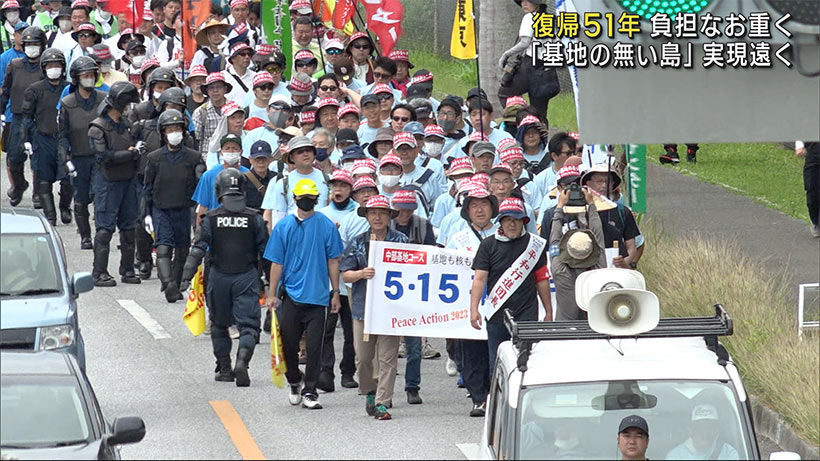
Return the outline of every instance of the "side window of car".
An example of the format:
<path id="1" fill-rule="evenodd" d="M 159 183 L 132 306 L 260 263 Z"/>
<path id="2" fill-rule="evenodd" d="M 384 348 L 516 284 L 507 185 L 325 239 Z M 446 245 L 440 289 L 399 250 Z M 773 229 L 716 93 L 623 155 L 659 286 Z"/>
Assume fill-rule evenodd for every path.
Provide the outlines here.
<path id="1" fill-rule="evenodd" d="M 492 407 L 489 414 L 491 424 L 490 431 L 490 443 L 495 454 L 496 459 L 502 459 L 506 458 L 504 449 L 506 449 L 503 442 L 503 438 L 506 433 L 504 426 L 504 422 L 506 413 L 506 403 L 505 388 L 503 380 L 504 373 L 500 369 L 496 374 L 492 388 Z"/>

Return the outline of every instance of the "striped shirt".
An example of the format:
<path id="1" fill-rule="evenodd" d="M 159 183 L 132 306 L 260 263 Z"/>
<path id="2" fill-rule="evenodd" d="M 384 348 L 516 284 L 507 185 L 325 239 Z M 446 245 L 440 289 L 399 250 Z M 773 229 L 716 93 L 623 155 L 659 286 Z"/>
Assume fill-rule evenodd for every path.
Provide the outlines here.
<path id="1" fill-rule="evenodd" d="M 211 137 L 217 129 L 221 118 L 221 110 L 215 107 L 210 99 L 195 110 L 192 116 L 194 124 L 196 138 L 199 142 L 199 150 L 203 155 L 207 154 L 210 140 Z"/>

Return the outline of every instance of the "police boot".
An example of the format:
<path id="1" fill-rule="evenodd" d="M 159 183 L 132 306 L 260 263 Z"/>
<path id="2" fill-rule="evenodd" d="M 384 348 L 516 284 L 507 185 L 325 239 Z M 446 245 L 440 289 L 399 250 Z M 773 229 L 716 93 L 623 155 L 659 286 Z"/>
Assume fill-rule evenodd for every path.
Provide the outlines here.
<path id="1" fill-rule="evenodd" d="M 176 285 L 177 288 L 180 286 L 184 266 L 189 253 L 189 247 L 186 246 L 182 247 L 175 247 L 172 268 L 172 280 Z M 181 292 L 177 289 L 176 293 L 176 300 L 183 300 L 184 298 Z M 165 296 L 169 296 L 167 292 Z"/>
<path id="2" fill-rule="evenodd" d="M 168 245 L 161 245 L 157 247 L 157 265 L 158 277 L 161 283 L 161 289 L 165 294 L 166 301 L 172 303 L 176 301 L 176 293 L 178 293 L 178 284 L 173 283 L 172 274 L 172 262 L 171 257 L 172 247 Z"/>
<path id="3" fill-rule="evenodd" d="M 225 356 L 223 357 L 219 357 L 216 362 L 215 375 L 215 381 L 224 382 L 233 382 L 235 378 L 234 372 L 231 367 L 231 356 Z"/>
<path id="4" fill-rule="evenodd" d="M 85 250 L 93 248 L 89 218 L 88 206 L 84 204 L 74 203 L 74 214 L 76 218 L 77 228 L 81 238 L 81 249 Z"/>
<path id="5" fill-rule="evenodd" d="M 120 246 L 121 256 L 119 273 L 120 273 L 122 282 L 128 284 L 137 284 L 141 283 L 141 279 L 137 277 L 134 271 L 135 241 L 135 229 L 131 229 L 129 230 L 120 230 Z"/>
<path id="6" fill-rule="evenodd" d="M 248 387 L 250 384 L 250 380 L 248 370 L 249 363 L 253 354 L 253 350 L 246 347 L 238 347 L 236 362 L 234 372 L 236 379 L 236 387 Z"/>
<path id="7" fill-rule="evenodd" d="M 37 185 L 38 193 L 42 207 L 43 214 L 52 226 L 56 226 L 56 211 L 51 183 L 47 182 L 41 182 Z"/>
<path id="8" fill-rule="evenodd" d="M 9 164 L 8 169 L 13 187 L 9 190 L 7 194 L 10 200 L 10 205 L 15 208 L 22 200 L 24 192 L 29 186 L 29 182 L 25 179 L 24 170 L 24 164 Z"/>
<path id="9" fill-rule="evenodd" d="M 65 179 L 60 182 L 60 189 L 59 194 L 60 198 L 59 203 L 60 217 L 63 224 L 70 224 L 72 220 L 71 205 L 73 197 L 74 189 L 68 180 Z"/>
<path id="10" fill-rule="evenodd" d="M 136 230 L 136 256 L 138 276 L 143 280 L 150 279 L 153 267 L 152 258 L 152 250 L 153 242 L 151 237 L 142 226 L 138 226 Z"/>
<path id="11" fill-rule="evenodd" d="M 112 231 L 105 229 L 98 229 L 95 235 L 93 247 L 94 251 L 94 256 L 92 276 L 94 280 L 94 285 L 98 287 L 112 287 L 116 286 L 116 281 L 110 275 L 107 270 L 110 248 L 110 242 L 112 238 Z"/>

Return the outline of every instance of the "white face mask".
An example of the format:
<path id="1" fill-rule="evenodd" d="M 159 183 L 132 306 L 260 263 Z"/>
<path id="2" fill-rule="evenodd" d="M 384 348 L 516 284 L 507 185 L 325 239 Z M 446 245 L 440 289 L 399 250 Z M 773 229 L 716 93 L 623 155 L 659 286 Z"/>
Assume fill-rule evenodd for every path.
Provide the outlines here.
<path id="1" fill-rule="evenodd" d="M 93 78 L 81 78 L 80 81 L 80 86 L 84 88 L 89 89 L 93 88 L 96 82 Z"/>
<path id="2" fill-rule="evenodd" d="M 65 19 L 61 19 L 59 20 L 58 21 L 58 25 L 61 31 L 61 32 L 65 33 L 69 32 L 72 28 L 72 24 L 71 20 Z"/>
<path id="3" fill-rule="evenodd" d="M 104 64 L 100 66 L 100 71 L 103 73 L 107 73 L 111 71 L 111 66 L 108 64 Z"/>
<path id="4" fill-rule="evenodd" d="M 46 69 L 46 75 L 48 79 L 54 80 L 59 79 L 62 75 L 62 69 L 60 68 L 48 68 L 50 69 Z"/>
<path id="5" fill-rule="evenodd" d="M 183 140 L 184 134 L 183 132 L 173 132 L 167 134 L 166 137 L 169 145 L 174 146 L 174 147 L 179 145 Z"/>
<path id="6" fill-rule="evenodd" d="M 132 63 L 136 68 L 140 68 L 145 60 L 145 56 L 143 55 L 138 55 L 140 56 L 135 56 L 131 58 Z"/>
<path id="7" fill-rule="evenodd" d="M 13 24 L 18 22 L 19 18 L 19 11 L 10 11 L 5 14 L 6 19 L 11 23 Z"/>
<path id="8" fill-rule="evenodd" d="M 101 9 L 98 9 L 97 12 L 96 16 L 103 20 L 103 21 L 107 21 L 111 18 L 111 13 Z"/>
<path id="9" fill-rule="evenodd" d="M 433 142 L 425 142 L 424 149 L 428 156 L 432 157 L 437 158 L 439 157 L 443 148 L 443 143 Z"/>
<path id="10" fill-rule="evenodd" d="M 395 176 L 391 175 L 384 175 L 380 173 L 378 175 L 379 183 L 385 187 L 394 187 L 399 184 L 401 177 L 400 175 Z"/>
<path id="11" fill-rule="evenodd" d="M 41 47 L 38 45 L 29 45 L 24 47 L 24 51 L 27 57 L 28 57 L 32 59 L 37 58 L 41 53 Z"/>
<path id="12" fill-rule="evenodd" d="M 231 166 L 235 166 L 235 165 L 239 164 L 241 157 L 241 152 L 222 152 L 222 158 L 224 162 Z"/>

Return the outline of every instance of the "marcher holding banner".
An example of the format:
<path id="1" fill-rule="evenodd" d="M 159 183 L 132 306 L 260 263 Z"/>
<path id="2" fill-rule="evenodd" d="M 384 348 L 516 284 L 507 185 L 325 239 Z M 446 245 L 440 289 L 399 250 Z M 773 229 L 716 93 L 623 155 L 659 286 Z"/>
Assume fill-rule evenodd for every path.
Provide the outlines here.
<path id="1" fill-rule="evenodd" d="M 357 214 L 367 219 L 370 229 L 357 236 L 346 249 L 339 268 L 345 283 L 352 283 L 351 297 L 356 361 L 361 393 L 366 396 L 366 413 L 378 420 L 390 420 L 391 416 L 387 409 L 391 406 L 396 377 L 399 336 L 369 335 L 364 334 L 364 320 L 367 289 L 367 280 L 375 277 L 375 268 L 369 265 L 369 252 L 370 240 L 406 243 L 408 238 L 403 234 L 389 228 L 391 219 L 398 215 L 398 211 L 391 209 L 389 200 L 384 195 L 376 195 L 367 200 L 366 204 L 357 209 Z M 377 383 L 373 378 L 373 359 L 378 349 L 379 378 Z"/>
<path id="2" fill-rule="evenodd" d="M 464 346 L 463 352 L 465 383 L 470 391 L 474 406 L 469 416 L 484 416 L 490 376 L 499 344 L 511 338 L 503 322 L 504 310 L 509 311 L 516 321 L 538 321 L 538 297 L 546 309 L 545 322 L 552 318 L 548 269 L 546 263 L 546 240 L 527 232 L 525 227 L 529 220 L 522 200 L 513 196 L 504 200 L 499 207 L 498 219 L 500 226 L 494 235 L 483 240 L 479 247 L 473 262 L 474 275 L 470 304 L 470 322 L 475 329 L 481 328 L 482 319 L 486 319 L 487 340 L 484 349 Z"/>

